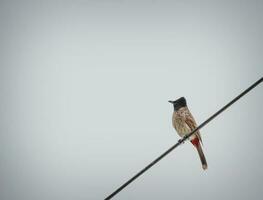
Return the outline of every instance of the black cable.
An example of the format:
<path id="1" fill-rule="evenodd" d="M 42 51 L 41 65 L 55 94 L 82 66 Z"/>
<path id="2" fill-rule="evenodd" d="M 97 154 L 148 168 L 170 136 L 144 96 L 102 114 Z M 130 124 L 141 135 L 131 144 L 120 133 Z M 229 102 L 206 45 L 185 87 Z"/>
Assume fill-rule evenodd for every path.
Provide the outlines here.
<path id="1" fill-rule="evenodd" d="M 150 168 L 158 162 L 164 157 L 181 144 L 197 131 L 203 127 L 213 119 L 225 110 L 250 91 L 263 81 L 263 77 L 262 77 L 252 85 L 240 94 L 227 104 L 210 117 L 196 128 L 191 132 L 187 135 L 185 136 L 181 139 L 175 144 L 154 160 L 130 179 L 122 185 L 116 190 L 103 200 L 108 200 L 110 199 L 122 190 L 128 185 L 141 175 Z"/>

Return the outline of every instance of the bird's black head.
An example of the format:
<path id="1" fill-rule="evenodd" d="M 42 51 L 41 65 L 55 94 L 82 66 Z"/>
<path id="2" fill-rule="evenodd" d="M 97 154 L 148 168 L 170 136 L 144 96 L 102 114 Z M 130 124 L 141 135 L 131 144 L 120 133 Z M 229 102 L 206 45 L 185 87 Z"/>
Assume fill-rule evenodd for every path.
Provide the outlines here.
<path id="1" fill-rule="evenodd" d="M 186 99 L 183 97 L 180 98 L 174 101 L 168 101 L 173 104 L 174 108 L 175 111 L 179 110 L 182 106 L 183 107 L 187 106 Z"/>

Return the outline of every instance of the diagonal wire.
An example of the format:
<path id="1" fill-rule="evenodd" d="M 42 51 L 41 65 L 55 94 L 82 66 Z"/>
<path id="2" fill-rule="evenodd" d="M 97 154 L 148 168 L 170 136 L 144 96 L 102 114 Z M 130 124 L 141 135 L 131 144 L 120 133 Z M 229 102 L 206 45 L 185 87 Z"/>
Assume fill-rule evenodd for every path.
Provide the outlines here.
<path id="1" fill-rule="evenodd" d="M 244 91 L 215 113 L 191 132 L 187 135 L 185 136 L 163 153 L 135 175 L 117 189 L 107 197 L 103 200 L 109 200 L 122 190 L 132 182 L 146 171 L 149 169 L 163 158 L 190 137 L 197 131 L 203 127 L 208 123 L 233 104 L 238 100 L 245 95 L 263 81 L 263 77 L 261 77 L 261 78 Z"/>

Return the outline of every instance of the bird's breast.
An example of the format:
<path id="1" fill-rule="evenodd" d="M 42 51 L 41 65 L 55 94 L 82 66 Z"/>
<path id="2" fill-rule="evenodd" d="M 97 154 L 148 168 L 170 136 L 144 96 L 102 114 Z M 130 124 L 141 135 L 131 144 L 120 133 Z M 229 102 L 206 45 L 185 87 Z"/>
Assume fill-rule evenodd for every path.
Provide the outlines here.
<path id="1" fill-rule="evenodd" d="M 173 126 L 176 130 L 180 137 L 182 137 L 189 133 L 190 132 L 191 132 L 190 128 L 187 125 L 180 114 L 176 112 L 173 113 L 172 122 Z"/>

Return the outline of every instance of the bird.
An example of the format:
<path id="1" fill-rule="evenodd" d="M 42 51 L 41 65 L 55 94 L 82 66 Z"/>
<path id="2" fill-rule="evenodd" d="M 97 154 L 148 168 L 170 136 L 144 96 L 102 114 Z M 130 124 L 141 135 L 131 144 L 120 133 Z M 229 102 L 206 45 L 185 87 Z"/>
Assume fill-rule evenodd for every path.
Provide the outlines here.
<path id="1" fill-rule="evenodd" d="M 180 97 L 180 98 L 174 101 L 167 101 L 173 104 L 174 110 L 172 118 L 172 124 L 175 129 L 180 137 L 184 137 L 185 136 L 195 129 L 197 125 L 193 116 L 188 108 L 186 100 L 184 97 Z M 199 131 L 197 131 L 192 135 L 189 137 L 190 141 L 194 146 L 196 148 L 200 158 L 202 166 L 203 169 L 206 170 L 208 166 L 207 163 L 205 156 L 202 149 L 202 141 L 201 136 Z"/>

